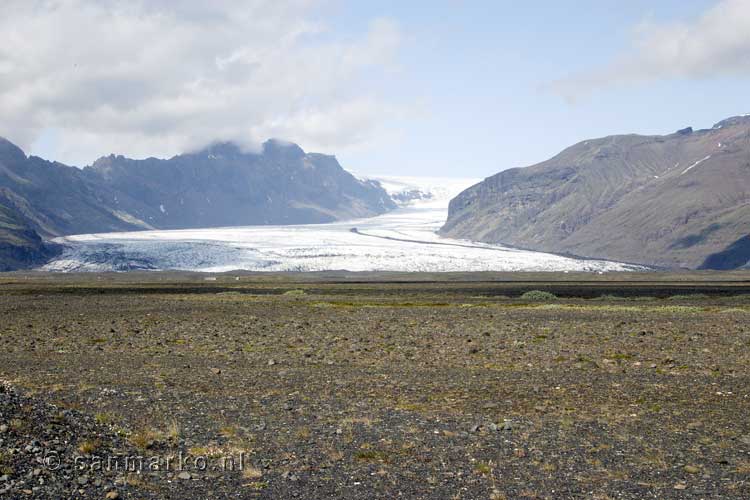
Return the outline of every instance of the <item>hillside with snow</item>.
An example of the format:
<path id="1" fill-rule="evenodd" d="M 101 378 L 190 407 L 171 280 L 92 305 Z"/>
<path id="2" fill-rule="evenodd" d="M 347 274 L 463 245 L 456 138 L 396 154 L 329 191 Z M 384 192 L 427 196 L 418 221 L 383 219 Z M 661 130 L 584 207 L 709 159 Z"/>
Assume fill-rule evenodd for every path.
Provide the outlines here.
<path id="1" fill-rule="evenodd" d="M 549 160 L 528 167 L 505 169 L 464 191 L 451 201 L 448 219 L 440 233 L 447 237 L 471 239 L 488 243 L 501 243 L 535 250 L 638 263 L 653 267 L 728 270 L 746 266 L 750 259 L 750 118 L 746 115 L 723 120 L 709 129 L 697 130 L 687 127 L 667 135 L 617 135 L 587 140 L 571 146 Z"/>

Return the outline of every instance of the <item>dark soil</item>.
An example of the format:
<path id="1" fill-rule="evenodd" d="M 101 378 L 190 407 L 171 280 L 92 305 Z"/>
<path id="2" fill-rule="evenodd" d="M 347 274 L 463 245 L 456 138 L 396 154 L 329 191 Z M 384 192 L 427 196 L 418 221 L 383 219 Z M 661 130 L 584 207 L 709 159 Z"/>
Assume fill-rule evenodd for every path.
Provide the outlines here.
<path id="1" fill-rule="evenodd" d="M 634 498 L 750 498 L 750 300 L 743 290 L 750 275 L 618 275 L 607 278 L 555 275 L 490 280 L 473 276 L 361 276 L 219 275 L 211 282 L 202 275 L 153 273 L 136 275 L 72 275 L 10 274 L 0 278 L 0 378 L 7 382 L 0 393 L 0 498 L 230 498 Z M 99 457 L 157 457 L 160 466 L 133 471 L 92 466 Z M 535 302 L 517 297 L 529 289 L 563 292 L 568 297 Z M 44 462 L 51 453 L 61 458 L 57 469 Z"/>

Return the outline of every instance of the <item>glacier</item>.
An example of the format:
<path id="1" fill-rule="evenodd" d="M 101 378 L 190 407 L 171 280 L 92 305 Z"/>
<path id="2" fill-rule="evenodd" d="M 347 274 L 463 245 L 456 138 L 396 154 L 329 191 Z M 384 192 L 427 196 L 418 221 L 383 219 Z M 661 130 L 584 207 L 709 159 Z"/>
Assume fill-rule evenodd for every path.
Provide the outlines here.
<path id="1" fill-rule="evenodd" d="M 508 271 L 580 271 L 599 272 L 645 270 L 642 266 L 598 260 L 580 259 L 475 242 L 441 237 L 436 232 L 446 220 L 449 201 L 462 190 L 476 183 L 476 179 L 398 177 L 368 177 L 379 182 L 392 196 L 405 193 L 398 209 L 377 217 L 322 224 L 230 227 L 180 230 L 154 230 L 66 236 L 53 240 L 64 247 L 62 254 L 41 269 L 48 271 L 64 272 L 83 271 L 175 270 L 214 272 L 238 270 L 255 271 L 412 271 L 435 272 Z"/>

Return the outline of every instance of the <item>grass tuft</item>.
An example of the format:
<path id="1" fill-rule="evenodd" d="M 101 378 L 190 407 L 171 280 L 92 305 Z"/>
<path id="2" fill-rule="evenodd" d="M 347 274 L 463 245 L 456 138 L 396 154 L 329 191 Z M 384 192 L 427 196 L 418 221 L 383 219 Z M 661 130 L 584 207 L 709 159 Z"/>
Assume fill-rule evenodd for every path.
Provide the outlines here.
<path id="1" fill-rule="evenodd" d="M 85 440 L 79 444 L 77 448 L 78 452 L 84 455 L 89 455 L 93 453 L 101 446 L 101 442 L 98 440 Z"/>
<path id="2" fill-rule="evenodd" d="M 142 450 L 153 448 L 157 444 L 164 439 L 164 435 L 160 432 L 152 429 L 141 429 L 129 436 L 129 442 L 136 447 Z"/>

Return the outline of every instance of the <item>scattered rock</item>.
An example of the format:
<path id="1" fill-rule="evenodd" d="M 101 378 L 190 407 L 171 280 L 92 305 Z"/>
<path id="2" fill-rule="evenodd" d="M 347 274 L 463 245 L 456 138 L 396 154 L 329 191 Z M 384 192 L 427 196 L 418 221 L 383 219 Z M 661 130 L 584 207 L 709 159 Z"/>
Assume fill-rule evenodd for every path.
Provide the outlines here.
<path id="1" fill-rule="evenodd" d="M 74 457 L 79 456 L 78 444 L 92 440 L 99 443 L 101 453 L 116 456 L 136 455 L 137 453 L 124 438 L 86 413 L 57 407 L 38 397 L 28 397 L 9 385 L 0 383 L 0 415 L 9 422 L 17 423 L 22 432 L 4 434 L 0 444 L 0 498 L 22 498 L 26 495 L 31 495 L 35 498 L 101 498 L 110 490 L 103 485 L 117 483 L 117 472 L 103 469 L 93 476 L 73 467 Z M 135 486 L 132 491 L 138 499 L 143 497 Z M 12 453 L 5 455 L 6 449 Z M 125 484 L 123 477 L 120 484 Z"/>
<path id="2" fill-rule="evenodd" d="M 700 468 L 696 466 L 692 465 L 685 465 L 683 469 L 684 469 L 685 472 L 692 474 L 696 474 L 700 472 Z"/>
<path id="3" fill-rule="evenodd" d="M 177 476 L 178 479 L 185 480 L 190 480 L 192 476 L 191 475 L 190 473 L 186 471 L 181 471 Z"/>
<path id="4" fill-rule="evenodd" d="M 695 421 L 687 424 L 686 428 L 689 430 L 694 430 L 699 428 L 702 427 L 703 423 L 699 421 Z"/>
<path id="5" fill-rule="evenodd" d="M 106 499 L 109 500 L 115 500 L 119 498 L 120 496 L 118 492 L 116 491 L 109 491 L 105 496 Z"/>
<path id="6" fill-rule="evenodd" d="M 298 476 L 293 473 L 289 471 L 285 471 L 282 475 L 283 478 L 288 480 L 291 481 L 297 481 L 299 480 Z"/>
<path id="7" fill-rule="evenodd" d="M 210 370 L 214 375 L 218 375 L 222 373 L 221 369 L 213 367 Z"/>

